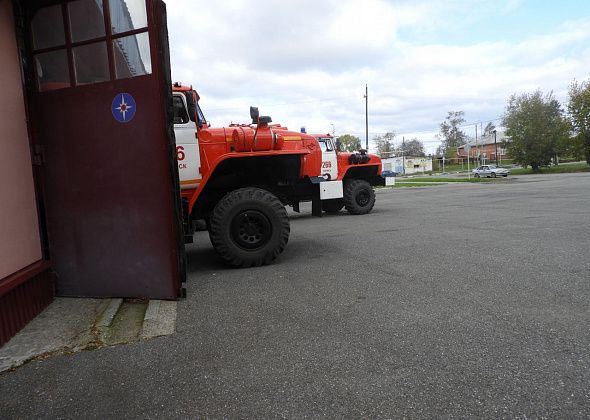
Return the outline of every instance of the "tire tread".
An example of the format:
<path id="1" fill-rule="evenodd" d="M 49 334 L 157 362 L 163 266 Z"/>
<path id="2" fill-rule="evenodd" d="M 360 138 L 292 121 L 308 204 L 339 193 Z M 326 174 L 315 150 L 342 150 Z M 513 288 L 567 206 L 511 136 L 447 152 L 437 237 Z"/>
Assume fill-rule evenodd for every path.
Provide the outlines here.
<path id="1" fill-rule="evenodd" d="M 290 227 L 288 215 L 282 203 L 271 192 L 258 188 L 249 187 L 232 191 L 225 196 L 218 202 L 210 216 L 210 225 L 209 234 L 211 242 L 215 250 L 226 262 L 235 267 L 241 267 L 243 268 L 270 264 L 274 260 L 282 253 L 286 246 L 290 235 Z M 263 253 L 253 253 L 248 257 L 235 253 L 225 239 L 225 230 L 228 225 L 226 217 L 232 210 L 235 206 L 244 201 L 256 201 L 264 204 L 274 212 L 278 219 L 278 226 L 273 225 L 273 229 L 278 229 L 280 233 L 278 240 L 277 246 Z"/>
<path id="2" fill-rule="evenodd" d="M 370 213 L 374 206 L 375 202 L 375 194 L 373 189 L 370 184 L 366 181 L 361 179 L 354 179 L 346 183 L 344 191 L 344 195 L 343 199 L 345 208 L 350 214 L 357 215 L 361 215 Z M 371 197 L 370 204 L 366 207 L 361 207 L 356 203 L 355 194 L 357 189 L 367 187 L 371 190 Z"/>

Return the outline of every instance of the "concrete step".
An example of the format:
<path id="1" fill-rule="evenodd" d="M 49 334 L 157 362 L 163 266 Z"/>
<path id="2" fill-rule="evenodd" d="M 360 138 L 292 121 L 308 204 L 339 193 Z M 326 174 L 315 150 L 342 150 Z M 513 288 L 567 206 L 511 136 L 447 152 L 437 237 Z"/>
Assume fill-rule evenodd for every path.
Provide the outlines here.
<path id="1" fill-rule="evenodd" d="M 99 320 L 98 326 L 101 342 L 105 345 L 111 345 L 131 342 L 174 333 L 176 324 L 176 301 L 148 300 L 124 300 L 120 299 L 114 301 L 107 307 Z"/>
<path id="2" fill-rule="evenodd" d="M 0 372 L 17 367 L 29 361 L 66 353 L 70 354 L 85 350 L 91 350 L 107 346 L 129 343 L 174 333 L 176 329 L 176 319 L 177 301 L 121 299 L 99 299 L 57 298 L 51 305 L 0 349 Z"/>

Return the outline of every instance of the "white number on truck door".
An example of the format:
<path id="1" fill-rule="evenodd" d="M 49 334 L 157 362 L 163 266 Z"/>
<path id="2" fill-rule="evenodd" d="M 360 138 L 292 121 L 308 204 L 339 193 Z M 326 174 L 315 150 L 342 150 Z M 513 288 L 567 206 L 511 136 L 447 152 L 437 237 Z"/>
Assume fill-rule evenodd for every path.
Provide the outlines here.
<path id="1" fill-rule="evenodd" d="M 322 151 L 322 159 L 321 172 L 322 176 L 328 176 L 330 180 L 336 180 L 338 176 L 337 159 L 335 148 L 331 138 L 323 138 L 318 140 Z"/>

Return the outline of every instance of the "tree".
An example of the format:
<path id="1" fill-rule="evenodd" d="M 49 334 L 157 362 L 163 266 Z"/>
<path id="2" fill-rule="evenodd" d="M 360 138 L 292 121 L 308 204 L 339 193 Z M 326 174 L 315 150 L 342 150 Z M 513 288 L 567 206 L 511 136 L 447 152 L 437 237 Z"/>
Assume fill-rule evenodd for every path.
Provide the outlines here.
<path id="1" fill-rule="evenodd" d="M 374 140 L 377 149 L 377 153 L 380 157 L 385 158 L 390 157 L 394 150 L 394 146 L 393 142 L 396 135 L 395 132 L 388 132 L 383 135 L 375 136 L 373 140 Z"/>
<path id="2" fill-rule="evenodd" d="M 400 148 L 400 152 L 403 152 L 404 155 L 409 156 L 424 157 L 425 155 L 424 148 L 424 144 L 418 139 L 415 138 L 410 140 L 403 142 Z"/>
<path id="3" fill-rule="evenodd" d="M 566 140 L 569 136 L 569 124 L 563 115 L 563 111 L 559 102 L 554 97 L 552 92 L 545 95 L 538 89 L 535 93 L 526 93 L 519 95 L 513 94 L 509 99 L 503 120 L 503 124 L 506 129 L 506 135 L 512 140 L 504 145 L 515 162 L 526 166 L 530 166 L 536 171 L 542 166 L 546 166 L 563 151 Z"/>
<path id="4" fill-rule="evenodd" d="M 492 122 L 488 122 L 486 126 L 484 128 L 483 135 L 484 137 L 488 137 L 491 136 L 496 127 Z"/>
<path id="5" fill-rule="evenodd" d="M 440 157 L 442 157 L 445 153 L 445 151 L 442 144 L 438 145 L 435 152 L 435 156 Z"/>
<path id="6" fill-rule="evenodd" d="M 440 153 L 445 155 L 447 158 L 455 154 L 456 148 L 464 144 L 465 144 L 467 136 L 460 128 L 461 125 L 465 123 L 464 115 L 464 111 L 450 111 L 445 119 L 445 121 L 440 124 L 440 132 L 439 137 L 441 140 Z"/>
<path id="7" fill-rule="evenodd" d="M 339 144 L 339 151 L 353 152 L 361 149 L 361 142 L 359 138 L 352 135 L 346 134 L 338 137 Z"/>
<path id="8" fill-rule="evenodd" d="M 568 112 L 571 120 L 573 131 L 576 136 L 575 141 L 575 147 L 580 155 L 584 156 L 588 165 L 590 165 L 590 81 L 579 83 L 574 80 L 569 89 L 569 94 L 570 100 L 568 106 Z"/>

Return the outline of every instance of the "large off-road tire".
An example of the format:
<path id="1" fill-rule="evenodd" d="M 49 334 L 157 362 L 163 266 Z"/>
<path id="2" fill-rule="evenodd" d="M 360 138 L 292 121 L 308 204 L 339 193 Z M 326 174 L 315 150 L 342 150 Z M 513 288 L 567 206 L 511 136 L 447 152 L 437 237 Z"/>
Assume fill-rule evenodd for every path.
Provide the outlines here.
<path id="1" fill-rule="evenodd" d="M 329 200 L 323 200 L 322 203 L 322 210 L 327 213 L 337 213 L 344 207 L 344 203 L 343 199 L 331 199 Z"/>
<path id="2" fill-rule="evenodd" d="M 211 242 L 217 253 L 232 266 L 239 267 L 248 267 L 269 264 L 283 251 L 289 239 L 290 227 L 287 213 L 281 202 L 272 194 L 265 190 L 257 188 L 242 188 L 229 193 L 218 202 L 210 216 L 209 223 L 209 234 Z"/>
<path id="3" fill-rule="evenodd" d="M 375 203 L 375 193 L 371 185 L 366 180 L 355 179 L 345 183 L 343 200 L 346 208 L 349 213 L 355 215 L 360 215 L 369 213 L 372 209 Z"/>

